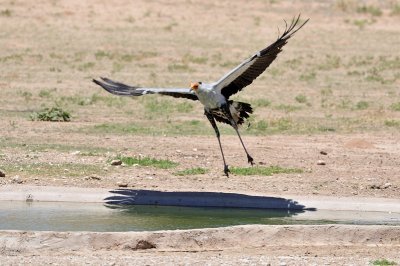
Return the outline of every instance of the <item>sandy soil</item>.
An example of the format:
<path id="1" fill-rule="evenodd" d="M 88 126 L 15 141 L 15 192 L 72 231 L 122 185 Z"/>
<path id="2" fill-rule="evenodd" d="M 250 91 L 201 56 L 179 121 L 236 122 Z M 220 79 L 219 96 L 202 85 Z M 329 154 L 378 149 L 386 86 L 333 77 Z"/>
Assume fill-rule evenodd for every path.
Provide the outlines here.
<path id="1" fill-rule="evenodd" d="M 368 264 L 376 258 L 389 258 L 393 260 L 399 260 L 400 234 L 400 227 L 362 226 L 357 227 L 356 232 L 354 226 L 338 225 L 306 226 L 257 226 L 252 225 L 218 229 L 189 230 L 125 233 L 98 233 L 12 232 L 0 232 L 0 238 L 1 254 L 3 263 L 66 263 L 70 265 L 77 265 L 82 263 L 82 257 L 86 258 L 84 263 L 107 265 L 111 264 L 122 265 L 128 264 L 133 265 L 141 264 L 152 265 L 166 264 L 183 265 L 255 265 L 303 265 L 311 263 L 318 265 L 363 265 Z M 57 258 L 52 257 L 57 254 Z"/>
<path id="2" fill-rule="evenodd" d="M 400 71 L 398 43 L 400 17 L 398 13 L 398 1 L 250 1 L 146 1 L 21 1 L 9 0 L 0 6 L 0 126 L 0 167 L 7 175 L 0 178 L 0 184 L 102 188 L 115 188 L 124 183 L 128 188 L 176 191 L 215 191 L 270 195 L 330 196 L 364 198 L 400 198 Z M 309 236 L 307 244 L 291 237 L 293 233 L 314 228 L 288 228 L 274 236 L 270 227 L 254 227 L 221 229 L 218 242 L 212 244 L 210 231 L 184 233 L 175 239 L 176 249 L 170 250 L 161 245 L 152 250 L 126 250 L 122 248 L 96 249 L 66 233 L 0 232 L 0 259 L 3 264 L 56 264 L 79 265 L 84 263 L 106 265 L 146 264 L 307 265 L 366 265 L 380 257 L 399 262 L 399 229 L 387 232 L 388 227 L 323 227 Z M 289 19 L 299 12 L 311 22 L 294 37 L 267 72 L 237 97 L 252 104 L 255 108 L 251 129 L 242 128 L 245 143 L 259 166 L 278 165 L 282 167 L 302 169 L 303 173 L 266 176 L 223 176 L 221 160 L 217 142 L 200 105 L 162 98 L 120 99 L 107 94 L 91 83 L 92 77 L 105 76 L 129 83 L 152 86 L 186 86 L 192 80 L 212 81 L 275 38 L 283 19 Z M 173 169 L 133 166 L 111 166 L 109 161 L 119 154 L 127 156 L 146 156 L 178 162 L 179 166 Z M 229 166 L 247 167 L 245 155 L 236 136 L 227 127 L 222 127 L 222 140 Z M 30 121 L 29 115 L 50 106 L 58 106 L 72 113 L 72 121 L 68 123 Z M 28 243 L 30 237 L 52 243 L 37 250 L 20 248 L 16 243 Z M 50 249 L 58 239 L 76 239 L 69 247 L 81 246 L 84 250 Z M 202 167 L 208 170 L 207 174 L 178 176 L 173 173 L 193 167 Z M 208 239 L 203 246 L 192 242 L 202 236 Z M 331 244 L 324 236 L 340 241 Z M 141 236 L 133 235 L 135 245 Z M 170 236 L 176 233 L 167 232 L 161 235 Z M 290 243 L 278 242 L 290 238 Z"/>
<path id="3" fill-rule="evenodd" d="M 67 186 L 98 187 L 115 187 L 119 183 L 126 183 L 130 188 L 143 189 L 205 191 L 214 191 L 290 195 L 325 195 L 398 198 L 400 185 L 400 166 L 398 159 L 400 155 L 400 147 L 399 136 L 395 134 L 354 134 L 350 135 L 275 136 L 261 137 L 246 136 L 245 140 L 252 155 L 258 165 L 278 165 L 283 167 L 303 169 L 303 173 L 266 176 L 239 176 L 231 175 L 228 179 L 224 174 L 216 138 L 203 136 L 181 137 L 109 136 L 102 144 L 99 137 L 75 135 L 69 135 L 76 145 L 87 143 L 97 143 L 97 147 L 119 147 L 126 155 L 135 156 L 142 155 L 176 161 L 181 165 L 176 169 L 158 169 L 150 167 L 137 167 L 110 166 L 109 157 L 103 156 L 81 156 L 78 150 L 63 152 L 49 150 L 36 152 L 29 151 L 25 153 L 13 148 L 5 148 L 5 161 L 10 164 L 32 162 L 32 157 L 38 163 L 76 163 L 95 164 L 100 173 L 87 171 L 77 176 L 68 176 L 68 164 L 53 176 L 47 178 L 20 171 L 18 181 L 25 184 Z M 247 167 L 247 160 L 236 136 L 223 136 L 223 146 L 227 147 L 226 156 L 229 165 Z M 199 175 L 177 176 L 173 174 L 179 169 L 187 169 L 193 167 L 203 167 L 210 170 L 207 174 Z M 2 184 L 16 183 L 14 174 L 1 179 Z M 29 132 L 30 140 L 40 138 L 44 133 L 37 127 L 38 133 Z M 49 141 L 57 143 L 61 141 L 58 137 L 49 137 Z M 323 160 L 326 165 L 318 165 L 318 160 Z M 325 151 L 328 155 L 322 155 L 320 151 Z M 23 142 L 25 138 L 17 140 Z"/>

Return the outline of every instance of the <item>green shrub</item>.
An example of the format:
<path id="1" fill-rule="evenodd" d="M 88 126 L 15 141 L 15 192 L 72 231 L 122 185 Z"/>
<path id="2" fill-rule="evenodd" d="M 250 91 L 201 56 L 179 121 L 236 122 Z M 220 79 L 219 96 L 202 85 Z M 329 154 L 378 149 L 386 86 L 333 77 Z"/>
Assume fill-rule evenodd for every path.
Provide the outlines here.
<path id="1" fill-rule="evenodd" d="M 33 121 L 42 121 L 63 122 L 69 122 L 71 118 L 71 116 L 69 112 L 65 111 L 58 107 L 54 107 L 50 108 L 46 108 L 43 110 L 39 112 L 35 112 L 30 115 L 30 119 Z"/>

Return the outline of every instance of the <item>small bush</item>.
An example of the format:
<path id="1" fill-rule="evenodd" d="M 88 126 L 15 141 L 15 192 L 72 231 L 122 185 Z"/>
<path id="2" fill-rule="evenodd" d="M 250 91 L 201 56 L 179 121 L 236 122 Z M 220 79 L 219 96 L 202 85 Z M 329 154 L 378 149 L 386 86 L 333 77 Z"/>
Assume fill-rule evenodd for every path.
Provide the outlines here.
<path id="1" fill-rule="evenodd" d="M 305 95 L 301 94 L 300 94 L 296 96 L 295 99 L 298 103 L 306 103 L 307 101 L 307 97 Z"/>
<path id="2" fill-rule="evenodd" d="M 12 13 L 11 10 L 7 9 L 0 11 L 0 14 L 1 16 L 10 17 Z"/>
<path id="3" fill-rule="evenodd" d="M 394 111 L 400 111 L 400 102 L 395 103 L 391 104 L 390 109 Z"/>
<path id="4" fill-rule="evenodd" d="M 390 261 L 386 259 L 380 259 L 372 261 L 372 265 L 383 266 L 393 265 L 397 265 L 397 263 L 393 261 Z"/>
<path id="5" fill-rule="evenodd" d="M 35 112 L 30 115 L 30 119 L 33 121 L 42 121 L 63 122 L 69 122 L 71 118 L 71 116 L 69 112 L 65 111 L 58 107 L 54 107 L 50 108 L 46 108 L 42 111 L 38 112 Z"/>
<path id="6" fill-rule="evenodd" d="M 373 21 L 370 21 L 366 19 L 362 19 L 358 20 L 357 19 L 353 21 L 353 24 L 361 29 L 361 30 L 365 28 L 367 24 L 368 25 L 369 25 L 373 23 Z"/>
<path id="7" fill-rule="evenodd" d="M 51 96 L 51 91 L 49 90 L 44 90 L 46 89 L 42 90 L 41 90 L 38 95 L 39 97 L 44 98 L 50 98 Z"/>
<path id="8" fill-rule="evenodd" d="M 382 15 L 382 11 L 379 7 L 363 5 L 363 6 L 358 7 L 357 10 L 358 13 L 362 13 L 369 14 L 373 16 L 380 16 Z"/>
<path id="9" fill-rule="evenodd" d="M 356 109 L 359 110 L 364 110 L 368 108 L 369 107 L 369 103 L 365 101 L 359 101 L 356 105 Z"/>
<path id="10" fill-rule="evenodd" d="M 392 127 L 400 127 L 400 121 L 392 120 L 385 120 L 384 122 L 385 126 Z"/>

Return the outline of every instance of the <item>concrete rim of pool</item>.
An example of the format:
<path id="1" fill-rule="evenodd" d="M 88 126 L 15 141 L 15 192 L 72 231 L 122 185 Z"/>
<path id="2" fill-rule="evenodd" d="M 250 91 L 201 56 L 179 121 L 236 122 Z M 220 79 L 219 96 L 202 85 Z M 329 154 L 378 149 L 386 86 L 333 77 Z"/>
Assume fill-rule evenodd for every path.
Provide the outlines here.
<path id="1" fill-rule="evenodd" d="M 8 185 L 0 187 L 0 201 L 30 201 L 53 202 L 107 203 L 112 204 L 127 204 L 148 205 L 171 206 L 202 207 L 222 207 L 245 208 L 261 208 L 299 210 L 320 210 L 355 211 L 384 212 L 389 212 L 400 213 L 400 199 L 378 198 L 340 197 L 320 196 L 287 196 L 254 194 L 254 195 L 240 193 L 181 191 L 167 191 L 123 189 L 89 188 L 67 187 L 39 186 L 17 185 Z"/>

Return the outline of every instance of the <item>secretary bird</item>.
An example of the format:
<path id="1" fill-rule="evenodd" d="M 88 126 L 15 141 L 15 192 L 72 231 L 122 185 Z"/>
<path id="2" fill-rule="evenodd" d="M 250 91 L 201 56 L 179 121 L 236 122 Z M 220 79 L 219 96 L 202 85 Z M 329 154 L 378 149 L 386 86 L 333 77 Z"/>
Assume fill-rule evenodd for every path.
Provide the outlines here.
<path id="1" fill-rule="evenodd" d="M 308 19 L 299 26 L 300 15 L 292 19 L 290 26 L 285 22 L 285 31 L 278 37 L 276 41 L 244 61 L 217 81 L 213 83 L 209 83 L 197 82 L 191 83 L 190 88 L 150 88 L 134 86 L 130 86 L 101 77 L 101 81 L 93 79 L 93 82 L 100 86 L 112 94 L 123 96 L 140 96 L 148 94 L 158 94 L 171 96 L 177 98 L 184 98 L 196 101 L 198 100 L 204 105 L 204 113 L 215 131 L 218 141 L 223 161 L 225 175 L 228 176 L 230 171 L 226 162 L 220 139 L 220 134 L 217 126 L 216 121 L 231 125 L 235 130 L 247 156 L 248 162 L 252 165 L 254 164 L 253 159 L 248 152 L 243 142 L 238 129 L 238 125 L 242 125 L 253 111 L 251 105 L 247 103 L 229 100 L 230 96 L 240 91 L 244 88 L 252 83 L 275 59 L 282 50 L 282 48 L 293 35 L 308 22 Z"/>

